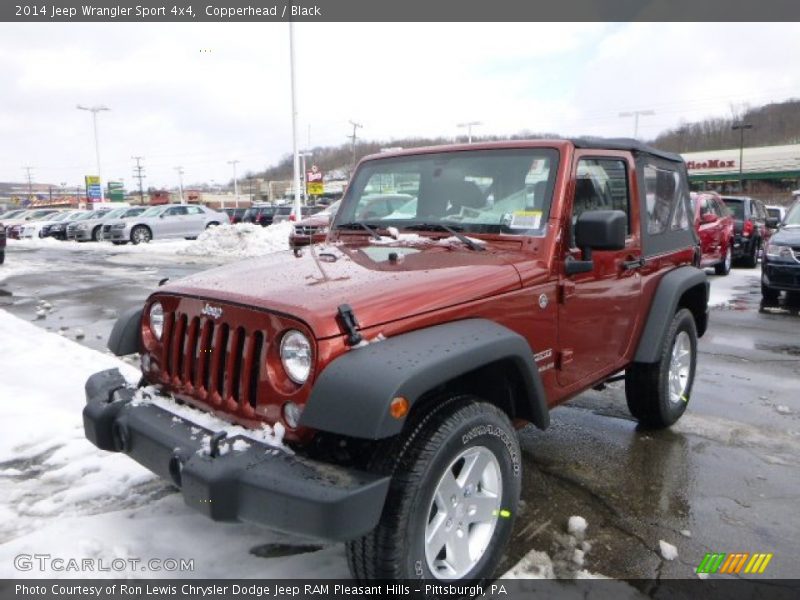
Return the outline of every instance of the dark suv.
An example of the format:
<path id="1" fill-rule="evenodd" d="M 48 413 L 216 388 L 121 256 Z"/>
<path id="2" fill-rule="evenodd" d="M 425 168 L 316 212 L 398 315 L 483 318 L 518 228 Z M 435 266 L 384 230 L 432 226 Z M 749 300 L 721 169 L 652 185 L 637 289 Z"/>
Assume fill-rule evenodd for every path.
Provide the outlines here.
<path id="1" fill-rule="evenodd" d="M 273 205 L 258 205 L 248 208 L 241 220 L 246 223 L 251 223 L 258 224 L 265 227 L 273 224 L 273 221 L 276 215 L 290 215 L 292 210 L 292 205 L 283 205 L 279 206 Z"/>
<path id="2" fill-rule="evenodd" d="M 753 198 L 741 196 L 722 196 L 723 201 L 732 214 L 734 221 L 733 259 L 742 263 L 745 267 L 753 268 L 757 266 L 760 251 L 769 238 L 768 222 L 773 225 L 772 219 L 768 216 L 765 205 L 759 200 Z"/>
<path id="3" fill-rule="evenodd" d="M 772 236 L 766 246 L 763 257 L 761 286 L 763 301 L 770 303 L 776 302 L 781 291 L 800 292 L 800 199 L 788 211 L 777 231 Z"/>
<path id="4" fill-rule="evenodd" d="M 125 453 L 179 487 L 186 503 L 216 520 L 258 523 L 283 531 L 343 541 L 355 579 L 477 580 L 492 577 L 512 533 L 523 481 L 523 463 L 516 430 L 529 423 L 547 429 L 551 410 L 588 389 L 624 378 L 628 408 L 643 427 L 668 428 L 684 414 L 691 400 L 700 338 L 707 328 L 708 281 L 704 272 L 693 266 L 698 249 L 683 158 L 628 140 L 536 140 L 430 147 L 363 158 L 349 184 L 324 246 L 235 263 L 162 285 L 139 307 L 119 318 L 108 345 L 116 355 L 141 353 L 141 384 L 128 386 L 117 369 L 95 373 L 87 382 L 83 420 L 87 438 L 101 449 Z M 401 210 L 360 218 L 388 182 L 411 196 Z"/>

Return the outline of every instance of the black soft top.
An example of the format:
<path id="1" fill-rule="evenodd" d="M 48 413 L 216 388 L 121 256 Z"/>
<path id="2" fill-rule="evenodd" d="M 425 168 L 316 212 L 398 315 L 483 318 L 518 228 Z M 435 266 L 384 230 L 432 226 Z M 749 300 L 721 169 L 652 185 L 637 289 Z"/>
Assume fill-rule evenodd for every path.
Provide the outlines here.
<path id="1" fill-rule="evenodd" d="M 633 138 L 579 138 L 570 140 L 577 148 L 596 149 L 623 150 L 649 154 L 663 159 L 675 162 L 683 162 L 683 158 L 678 154 L 664 151 L 645 144 Z"/>

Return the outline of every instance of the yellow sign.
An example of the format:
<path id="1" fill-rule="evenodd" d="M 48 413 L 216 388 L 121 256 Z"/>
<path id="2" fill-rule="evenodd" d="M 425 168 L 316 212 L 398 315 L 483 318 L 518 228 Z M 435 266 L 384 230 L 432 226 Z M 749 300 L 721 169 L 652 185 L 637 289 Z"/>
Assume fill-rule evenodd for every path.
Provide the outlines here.
<path id="1" fill-rule="evenodd" d="M 307 195 L 322 195 L 324 192 L 324 186 L 322 182 L 317 182 L 309 181 L 307 184 Z"/>
<path id="2" fill-rule="evenodd" d="M 86 184 L 87 186 L 100 184 L 100 178 L 97 176 L 92 176 L 86 175 L 85 178 Z"/>

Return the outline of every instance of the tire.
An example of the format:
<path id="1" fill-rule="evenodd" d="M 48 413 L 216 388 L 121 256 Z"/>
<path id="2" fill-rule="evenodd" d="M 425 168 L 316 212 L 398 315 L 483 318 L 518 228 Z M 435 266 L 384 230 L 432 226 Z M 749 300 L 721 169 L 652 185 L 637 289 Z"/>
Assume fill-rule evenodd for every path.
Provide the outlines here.
<path id="1" fill-rule="evenodd" d="M 92 231 L 91 236 L 91 241 L 97 242 L 101 240 L 102 238 L 101 233 L 102 229 L 101 225 L 95 227 Z"/>
<path id="2" fill-rule="evenodd" d="M 492 576 L 511 535 L 520 494 L 521 457 L 516 433 L 507 416 L 500 409 L 473 396 L 463 395 L 448 398 L 404 433 L 383 445 L 374 455 L 369 468 L 393 476 L 380 522 L 372 532 L 345 545 L 348 562 L 353 577 L 360 581 L 379 579 L 415 579 L 419 580 L 458 579 L 481 580 Z M 426 535 L 439 528 L 441 549 L 438 554 L 425 543 Z M 480 481 L 462 470 L 475 464 L 483 464 Z M 470 510 L 481 506 L 479 513 L 484 519 L 471 522 Z M 448 544 L 459 541 L 459 530 L 468 536 L 457 548 Z M 448 559 L 458 566 L 458 570 L 447 571 Z M 467 546 L 467 539 L 476 546 L 472 554 Z"/>
<path id="3" fill-rule="evenodd" d="M 128 241 L 116 240 L 115 240 L 111 242 L 113 243 L 113 244 L 118 246 L 120 245 L 124 245 L 128 243 Z"/>
<path id="4" fill-rule="evenodd" d="M 668 328 L 659 362 L 651 364 L 633 363 L 625 372 L 625 388 L 627 404 L 631 413 L 643 426 L 658 429 L 668 427 L 675 423 L 685 411 L 689 401 L 696 369 L 697 345 L 697 334 L 695 321 L 691 312 L 684 308 L 676 312 Z M 679 362 L 673 363 L 673 355 L 677 359 L 681 348 L 688 349 L 688 354 Z"/>
<path id="5" fill-rule="evenodd" d="M 762 299 L 764 303 L 771 304 L 777 304 L 779 299 L 780 290 L 773 289 L 765 286 L 763 282 L 761 284 L 761 289 Z"/>
<path id="6" fill-rule="evenodd" d="M 212 227 L 219 226 L 219 223 L 217 222 L 211 222 L 207 224 L 205 228 L 208 229 Z"/>
<path id="7" fill-rule="evenodd" d="M 4 264 L 5 258 L 5 249 L 0 249 L 0 265 Z"/>
<path id="8" fill-rule="evenodd" d="M 743 258 L 743 263 L 746 268 L 754 268 L 757 266 L 758 262 L 760 244 L 760 240 L 754 240 L 752 244 L 751 252 Z"/>
<path id="9" fill-rule="evenodd" d="M 719 276 L 724 276 L 728 275 L 731 269 L 732 261 L 732 249 L 729 241 L 727 245 L 725 256 L 723 260 L 719 263 L 714 266 L 715 274 Z"/>
<path id="10" fill-rule="evenodd" d="M 130 235 L 131 237 L 130 241 L 135 245 L 137 245 L 140 243 L 149 243 L 152 238 L 152 233 L 148 227 L 143 225 L 136 225 L 132 230 Z"/>

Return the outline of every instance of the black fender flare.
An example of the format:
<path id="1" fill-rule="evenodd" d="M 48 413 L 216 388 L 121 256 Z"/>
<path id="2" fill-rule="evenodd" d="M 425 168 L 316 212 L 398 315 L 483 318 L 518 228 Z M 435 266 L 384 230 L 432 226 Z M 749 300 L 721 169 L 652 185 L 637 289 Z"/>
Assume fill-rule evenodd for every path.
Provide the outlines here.
<path id="1" fill-rule="evenodd" d="M 496 362 L 501 362 L 504 368 L 513 368 L 521 384 L 521 398 L 516 405 L 518 416 L 527 419 L 543 430 L 549 425 L 549 412 L 544 390 L 532 350 L 526 339 L 512 330 L 487 319 L 468 319 L 412 331 L 351 350 L 333 360 L 318 376 L 300 420 L 301 426 L 352 437 L 376 440 L 400 434 L 406 418 L 396 419 L 390 415 L 390 403 L 394 397 L 404 396 L 412 407 L 427 392 L 456 378 Z"/>
<path id="2" fill-rule="evenodd" d="M 110 351 L 117 356 L 123 356 L 136 353 L 140 351 L 141 338 L 141 322 L 143 311 L 142 307 L 134 307 L 122 313 L 116 322 L 109 337 L 107 346 Z"/>
<path id="3" fill-rule="evenodd" d="M 707 320 L 709 289 L 709 283 L 705 272 L 693 266 L 683 266 L 672 271 L 663 276 L 657 287 L 635 355 L 634 362 L 641 363 L 656 363 L 659 359 L 665 334 L 677 310 L 680 299 L 686 291 L 701 285 L 705 295 L 702 301 L 702 316 L 697 323 L 698 333 L 702 336 L 706 328 Z"/>

